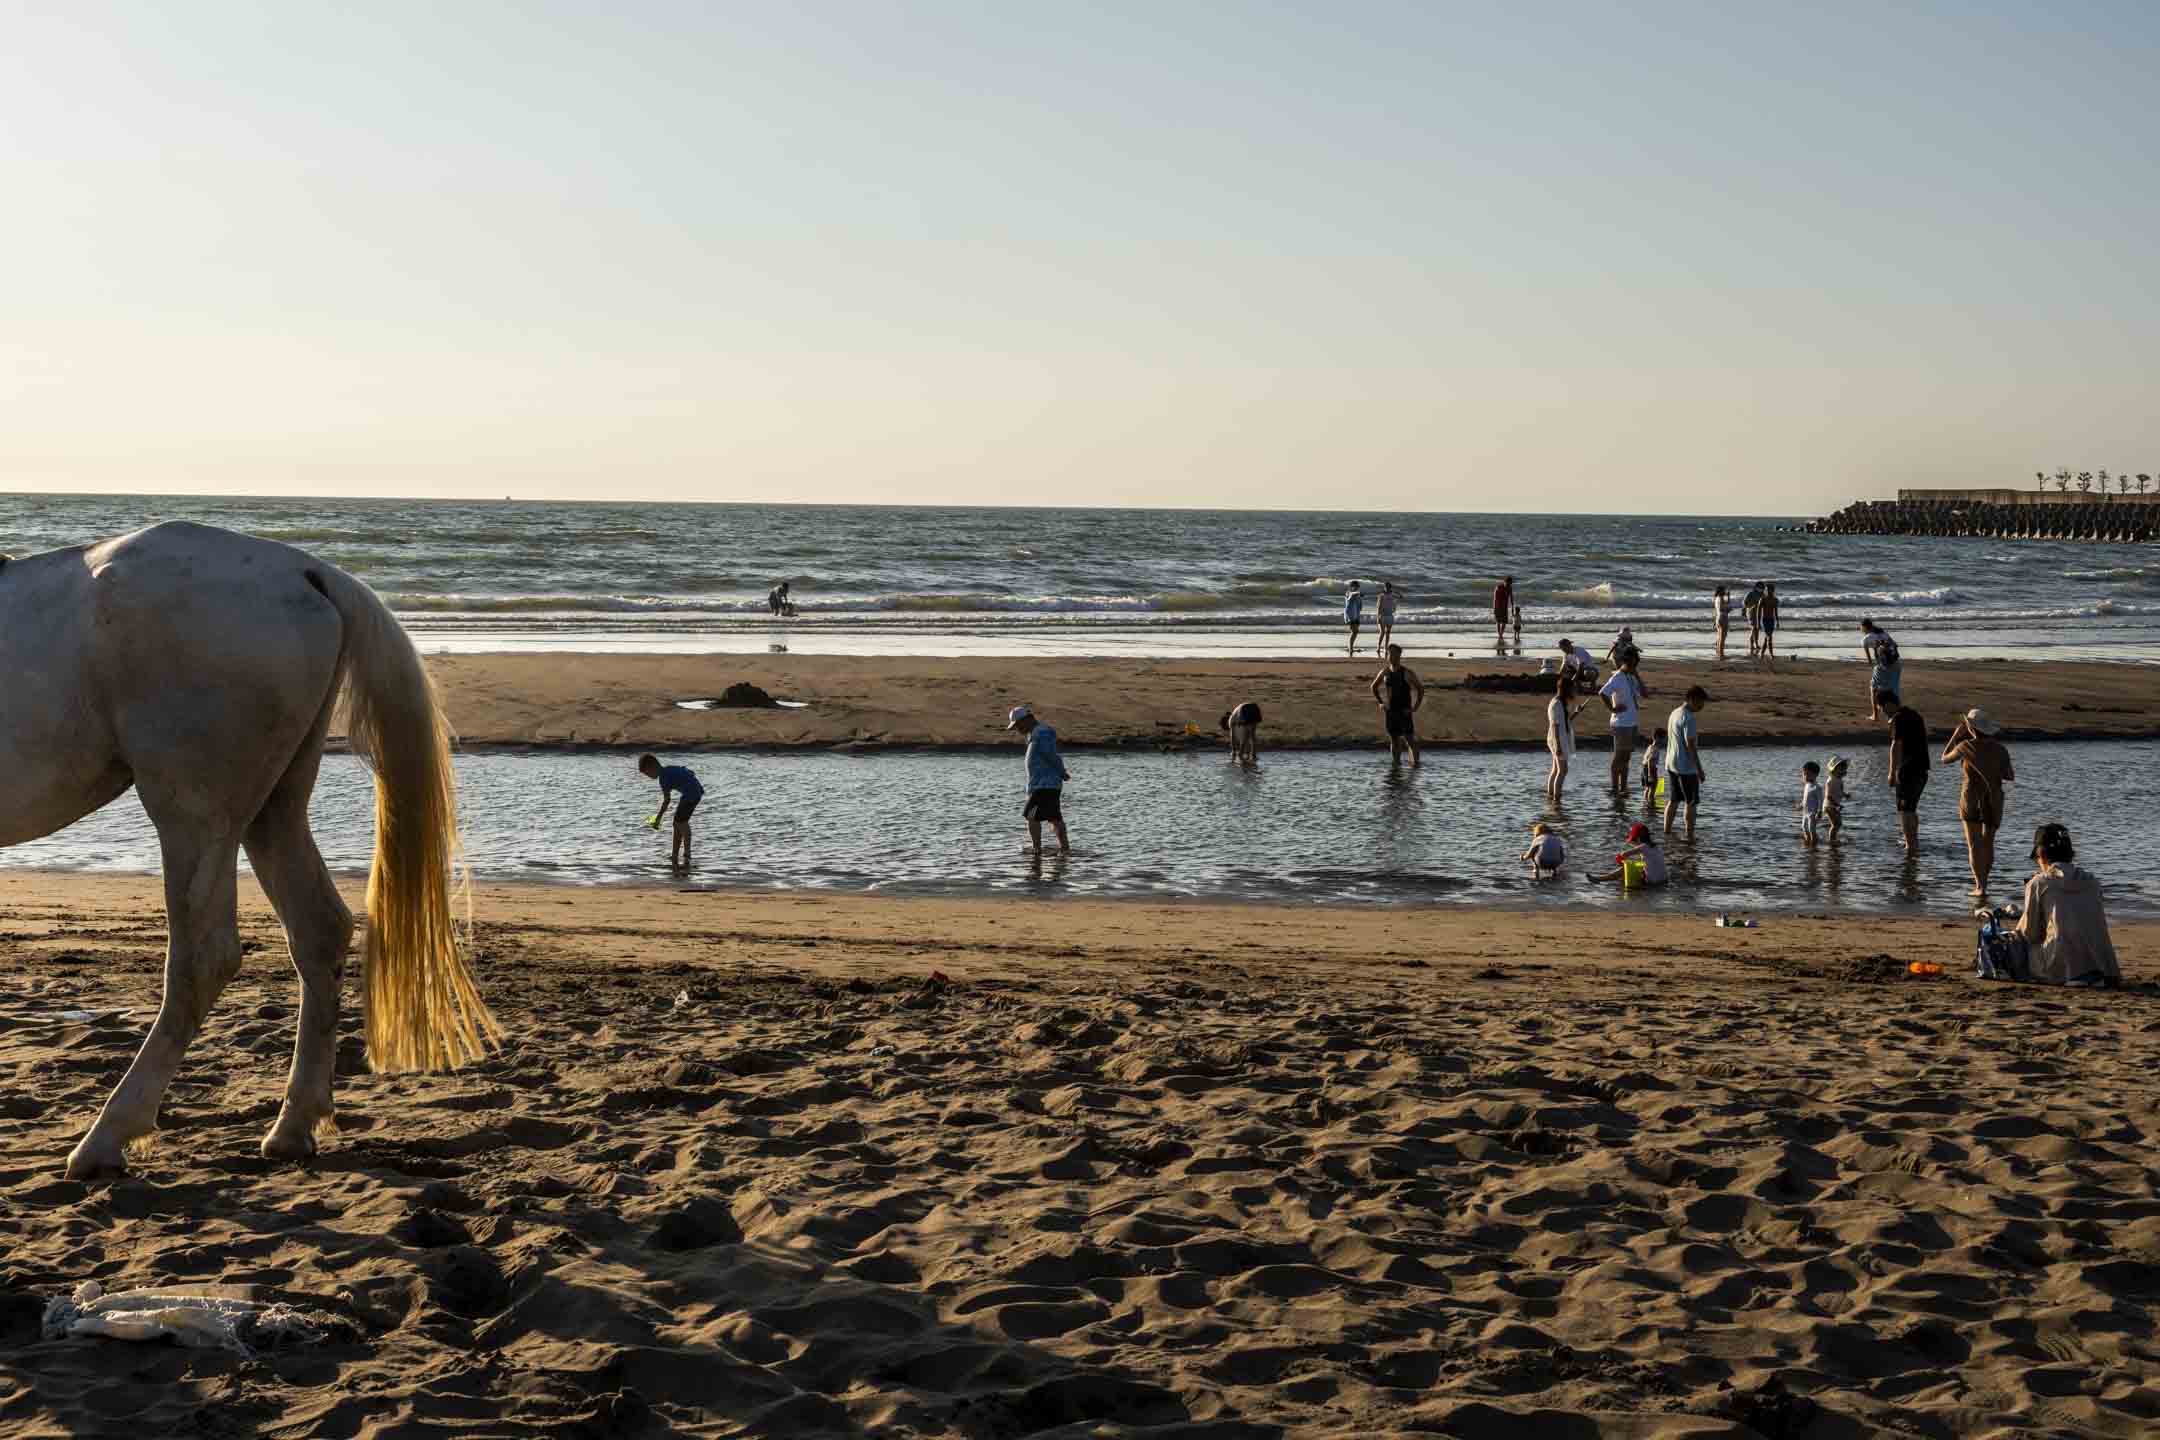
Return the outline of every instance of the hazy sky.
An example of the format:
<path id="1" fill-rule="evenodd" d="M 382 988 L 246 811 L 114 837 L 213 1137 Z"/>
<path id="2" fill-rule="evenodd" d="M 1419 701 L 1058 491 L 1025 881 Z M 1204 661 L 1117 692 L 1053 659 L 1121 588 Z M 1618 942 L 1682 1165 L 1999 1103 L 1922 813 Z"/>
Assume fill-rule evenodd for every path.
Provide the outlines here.
<path id="1" fill-rule="evenodd" d="M 838 3 L 828 0 L 84 3 L 10 10 L 0 64 L 0 489 L 1806 513 L 1903 484 L 2022 483 L 2041 465 L 2159 471 L 2160 5 L 2149 3 L 1179 3 Z"/>

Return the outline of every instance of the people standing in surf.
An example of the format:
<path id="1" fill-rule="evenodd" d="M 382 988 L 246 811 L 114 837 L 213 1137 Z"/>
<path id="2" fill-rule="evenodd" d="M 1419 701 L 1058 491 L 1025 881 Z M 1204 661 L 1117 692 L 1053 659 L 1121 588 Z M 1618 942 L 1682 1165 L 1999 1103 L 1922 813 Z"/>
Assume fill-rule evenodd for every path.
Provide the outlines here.
<path id="1" fill-rule="evenodd" d="M 1901 692 L 1902 664 L 1899 648 L 1889 632 L 1876 625 L 1872 618 L 1864 618 L 1858 623 L 1863 636 L 1863 656 L 1870 666 L 1869 695 L 1871 706 L 1870 721 L 1881 722 L 1879 702 L 1875 698 L 1883 691 Z"/>
<path id="2" fill-rule="evenodd" d="M 1743 613 L 1749 627 L 1749 640 L 1748 655 L 1751 661 L 1760 655 L 1761 637 L 1760 610 L 1765 586 L 1763 581 L 1757 580 L 1744 596 L 1742 603 Z"/>
<path id="3" fill-rule="evenodd" d="M 687 869 L 690 862 L 692 816 L 703 797 L 702 785 L 693 771 L 683 765 L 663 766 L 656 756 L 648 753 L 640 756 L 636 766 L 641 774 L 658 782 L 662 796 L 660 808 L 647 823 L 656 830 L 673 805 L 675 813 L 671 836 L 670 865 L 677 869 Z"/>
<path id="4" fill-rule="evenodd" d="M 1230 761 L 1247 769 L 1257 768 L 1257 730 L 1262 718 L 1261 708 L 1256 702 L 1246 701 L 1223 713 L 1218 726 L 1228 732 L 1231 748 Z"/>
<path id="5" fill-rule="evenodd" d="M 1344 620 L 1348 628 L 1348 654 L 1353 658 L 1357 651 L 1357 642 L 1362 622 L 1364 599 L 1360 582 L 1351 580 L 1345 597 Z"/>
<path id="6" fill-rule="evenodd" d="M 782 579 L 768 593 L 768 604 L 771 615 L 778 618 L 788 611 L 791 582 Z"/>
<path id="7" fill-rule="evenodd" d="M 1562 802 L 1563 789 L 1575 749 L 1574 721 L 1589 700 L 1576 701 L 1575 673 L 1564 671 L 1557 678 L 1554 696 L 1547 704 L 1548 725 L 1547 744 L 1551 760 L 1546 791 L 1548 802 L 1557 808 Z"/>
<path id="8" fill-rule="evenodd" d="M 1761 657 L 1764 662 L 1774 668 L 1776 635 L 1779 623 L 1779 602 L 1775 583 L 1765 583 L 1759 609 L 1761 640 Z"/>
<path id="9" fill-rule="evenodd" d="M 1400 597 L 1390 581 L 1384 581 L 1376 606 L 1377 631 L 1375 645 L 1375 654 L 1384 654 L 1392 639 L 1392 631 Z"/>
<path id="10" fill-rule="evenodd" d="M 1027 739 L 1024 761 L 1028 795 L 1022 811 L 1027 824 L 1032 855 L 1039 858 L 1042 852 L 1041 828 L 1046 822 L 1053 827 L 1061 855 L 1070 855 L 1069 837 L 1061 806 L 1062 786 L 1070 776 L 1058 751 L 1056 731 L 1039 719 L 1025 703 L 1009 710 L 1006 731 L 1019 733 Z"/>
<path id="11" fill-rule="evenodd" d="M 1726 660 L 1725 650 L 1730 624 L 1731 601 L 1728 588 L 1722 584 L 1714 590 L 1713 602 L 1716 648 L 1716 659 L 1720 664 Z"/>
<path id="12" fill-rule="evenodd" d="M 1703 687 L 1694 686 L 1687 691 L 1682 705 L 1670 712 L 1666 728 L 1665 782 L 1667 793 L 1663 831 L 1668 837 L 1672 834 L 1675 820 L 1684 807 L 1686 820 L 1685 835 L 1691 843 L 1695 837 L 1696 812 L 1707 769 L 1700 754 L 1697 716 L 1710 699 Z"/>
<path id="13" fill-rule="evenodd" d="M 1974 882 L 1970 894 L 1978 899 L 1986 897 L 1994 859 L 1996 837 L 2005 817 L 2005 784 L 2016 780 L 2009 749 L 1997 737 L 2001 726 L 1977 706 L 1959 719 L 1940 757 L 1943 764 L 1959 763 L 1963 767 L 1958 810 L 1968 849 L 1969 863 Z"/>
<path id="14" fill-rule="evenodd" d="M 1888 782 L 1895 794 L 1902 844 L 1908 855 L 1918 854 L 1918 805 L 1929 779 L 1929 755 L 1926 723 L 1917 711 L 1903 704 L 1898 693 L 1886 690 L 1876 696 L 1878 707 L 1888 719 L 1891 736 Z"/>
<path id="15" fill-rule="evenodd" d="M 1406 747 L 1412 768 L 1420 767 L 1421 761 L 1414 717 L 1424 698 L 1424 688 L 1416 673 L 1402 664 L 1402 646 L 1391 643 L 1386 652 L 1386 664 L 1374 677 L 1369 688 L 1376 702 L 1383 708 L 1392 764 L 1399 764 Z"/>
<path id="16" fill-rule="evenodd" d="M 1513 575 L 1503 577 L 1494 587 L 1492 598 L 1492 613 L 1496 628 L 1496 648 L 1505 650 L 1507 627 L 1515 608 Z M 1519 619 L 1516 623 L 1519 633 Z"/>
<path id="17" fill-rule="evenodd" d="M 1629 768 L 1640 725 L 1639 704 L 1649 694 L 1638 677 L 1639 653 L 1631 644 L 1619 651 L 1619 668 L 1598 692 L 1609 710 L 1609 726 L 1612 742 L 1609 779 L 1611 796 L 1624 802 L 1630 792 Z"/>

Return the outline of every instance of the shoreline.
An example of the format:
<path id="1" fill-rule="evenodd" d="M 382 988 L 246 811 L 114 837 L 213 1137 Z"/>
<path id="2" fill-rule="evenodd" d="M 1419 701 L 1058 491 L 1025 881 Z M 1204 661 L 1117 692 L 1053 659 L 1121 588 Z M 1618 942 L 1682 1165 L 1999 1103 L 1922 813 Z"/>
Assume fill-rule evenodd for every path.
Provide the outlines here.
<path id="1" fill-rule="evenodd" d="M 1379 713 L 1366 688 L 1379 664 L 1371 660 L 962 659 L 809 655 L 628 655 L 604 651 L 427 656 L 452 727 L 465 749 L 517 751 L 731 750 L 782 753 L 821 749 L 999 752 L 1016 746 L 1002 731 L 1005 709 L 1027 702 L 1058 730 L 1062 744 L 1078 749 L 1174 749 L 1223 744 L 1215 721 L 1231 704 L 1251 698 L 1263 706 L 1262 751 L 1384 749 Z M 2003 723 L 2008 740 L 2160 739 L 2160 668 L 2101 661 L 1907 661 L 1906 697 L 1940 736 L 1968 706 L 1984 706 Z M 1704 745 L 1887 745 L 1887 728 L 1869 724 L 1860 703 L 1866 668 L 1858 661 L 1788 661 L 1772 672 L 1747 664 L 1645 659 L 1647 731 L 1693 683 L 1709 689 L 1713 701 L 1703 718 Z M 1411 659 L 1428 690 L 1418 721 L 1422 746 L 1437 749 L 1542 749 L 1544 696 L 1463 690 L 1466 674 L 1532 674 L 1537 658 Z M 676 701 L 717 696 L 739 681 L 807 707 L 681 710 Z M 1603 748 L 1596 702 L 1578 726 L 1590 750 Z"/>

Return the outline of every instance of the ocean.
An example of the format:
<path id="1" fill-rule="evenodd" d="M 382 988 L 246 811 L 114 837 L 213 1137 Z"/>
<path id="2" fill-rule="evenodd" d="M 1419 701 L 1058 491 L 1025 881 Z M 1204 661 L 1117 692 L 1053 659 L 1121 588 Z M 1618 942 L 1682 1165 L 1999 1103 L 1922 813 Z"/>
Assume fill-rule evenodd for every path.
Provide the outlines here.
<path id="1" fill-rule="evenodd" d="M 1643 811 L 1639 794 L 1618 808 L 1603 794 L 1604 748 L 1585 746 L 1559 812 L 1547 813 L 1541 790 L 1548 762 L 1542 751 L 1430 751 L 1421 770 L 1391 769 L 1383 752 L 1281 752 L 1250 774 L 1226 764 L 1221 753 L 1071 753 L 1066 808 L 1077 855 L 1034 864 L 1023 852 L 1021 753 L 670 753 L 699 773 L 708 793 L 696 816 L 696 868 L 683 884 L 723 889 L 1420 906 L 1453 904 L 1586 905 L 1627 910 L 1856 911 L 1966 919 L 1968 877 L 1951 772 L 1938 769 L 1923 806 L 1922 855 L 1908 864 L 1898 850 L 1881 744 L 1853 752 L 1846 838 L 1809 852 L 1798 844 L 1799 764 L 1822 753 L 1782 745 L 1718 749 L 1713 727 L 1705 736 L 1713 772 L 1698 817 L 1698 845 L 1671 851 L 1679 885 L 1631 896 L 1581 878 L 1610 859 Z M 645 828 L 658 796 L 627 754 L 466 754 L 457 759 L 467 855 L 480 879 L 595 885 L 677 883 L 665 864 L 669 836 Z M 2021 840 L 2041 820 L 2068 819 L 2118 916 L 2160 914 L 2160 884 L 2137 862 L 2160 846 L 2160 775 L 2147 742 L 2020 742 L 1997 880 L 1999 898 L 2015 900 L 2030 869 Z M 149 873 L 158 869 L 157 841 L 133 793 L 58 834 L 0 851 L 3 866 Z M 364 873 L 372 845 L 372 786 L 359 762 L 344 754 L 327 757 L 311 811 L 320 845 L 334 871 Z M 1517 858 L 1538 818 L 1551 821 L 1575 850 L 1571 871 L 1558 881 L 1533 882 Z M 1969 934 L 1945 934 L 1948 948 L 1970 947 Z"/>
<path id="2" fill-rule="evenodd" d="M 2160 652 L 2160 555 L 2138 546 L 1806 535 L 1794 519 L 869 507 L 0 495 L 0 553 L 23 553 L 101 538 L 165 519 L 196 519 L 304 546 L 375 585 L 429 650 L 632 650 L 954 655 L 1302 656 L 1338 652 L 1344 585 L 1391 580 L 1405 595 L 1397 633 L 1412 655 L 1492 654 L 1489 596 L 1497 572 L 1513 572 L 1533 654 L 1567 634 L 1599 650 L 1625 624 L 1651 655 L 1702 656 L 1711 652 L 1710 591 L 1775 580 L 1783 598 L 1782 655 L 1856 659 L 1856 620 L 1873 614 L 1914 658 L 2009 656 L 2148 661 Z M 775 622 L 764 605 L 769 587 L 790 579 L 799 615 Z"/>

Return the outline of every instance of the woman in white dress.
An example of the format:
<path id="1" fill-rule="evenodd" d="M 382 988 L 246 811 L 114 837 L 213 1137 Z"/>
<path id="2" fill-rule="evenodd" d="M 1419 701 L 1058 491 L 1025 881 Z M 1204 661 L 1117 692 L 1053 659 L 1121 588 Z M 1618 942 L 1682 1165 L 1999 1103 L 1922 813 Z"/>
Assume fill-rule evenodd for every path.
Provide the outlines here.
<path id="1" fill-rule="evenodd" d="M 1546 790 L 1548 801 L 1556 807 L 1561 803 L 1562 791 L 1575 748 L 1574 718 L 1589 701 L 1575 702 L 1576 688 L 1574 672 L 1564 670 L 1559 676 L 1554 697 L 1547 706 L 1548 724 L 1547 743 L 1552 762 Z"/>

